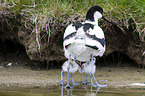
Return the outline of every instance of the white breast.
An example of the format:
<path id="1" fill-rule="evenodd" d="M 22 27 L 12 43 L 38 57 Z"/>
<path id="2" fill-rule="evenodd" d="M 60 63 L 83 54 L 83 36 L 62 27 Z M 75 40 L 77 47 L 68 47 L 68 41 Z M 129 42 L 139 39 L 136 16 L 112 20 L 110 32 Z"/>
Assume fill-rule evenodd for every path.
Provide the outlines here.
<path id="1" fill-rule="evenodd" d="M 70 68 L 69 72 L 71 73 L 75 73 L 78 69 L 79 68 L 78 64 L 74 61 L 70 60 Z M 63 65 L 62 66 L 62 70 L 65 72 L 67 72 L 68 68 L 67 70 L 68 65 L 68 61 L 65 61 Z"/>
<path id="2" fill-rule="evenodd" d="M 101 28 L 98 26 L 94 24 L 91 26 L 95 26 L 92 28 L 90 27 L 86 32 L 83 27 L 85 26 L 81 26 L 80 28 L 76 29 L 75 28 L 73 25 L 68 26 L 66 29 L 64 36 L 64 38 L 75 32 L 76 34 L 72 36 L 69 37 L 71 38 L 65 39 L 65 41 L 63 43 L 65 54 L 66 57 L 69 58 L 69 54 L 71 54 L 71 58 L 74 59 L 81 61 L 89 61 L 91 55 L 96 56 L 102 56 L 104 54 L 105 50 L 105 43 L 104 46 L 101 44 L 99 40 L 102 39 L 104 39 L 104 34 Z M 89 24 L 87 23 L 81 23 L 84 24 Z M 94 49 L 95 47 L 99 49 Z M 85 34 L 87 33 L 88 35 Z M 86 26 L 85 28 L 87 28 Z M 96 39 L 97 38 L 99 39 Z"/>
<path id="3" fill-rule="evenodd" d="M 92 65 L 90 61 L 88 62 L 83 64 L 82 67 L 82 74 L 84 72 L 88 74 L 94 73 L 92 74 L 94 74 L 96 70 L 96 67 L 94 63 L 93 66 L 93 71 L 92 69 Z M 95 59 L 94 62 L 95 64 Z"/>

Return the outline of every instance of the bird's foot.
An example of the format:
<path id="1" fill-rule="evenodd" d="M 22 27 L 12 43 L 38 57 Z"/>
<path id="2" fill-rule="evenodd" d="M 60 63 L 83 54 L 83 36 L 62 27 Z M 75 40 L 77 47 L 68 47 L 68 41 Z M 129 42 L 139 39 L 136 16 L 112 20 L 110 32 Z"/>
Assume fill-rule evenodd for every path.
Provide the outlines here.
<path id="1" fill-rule="evenodd" d="M 88 83 L 88 85 L 90 85 L 94 87 L 96 87 L 98 86 L 92 83 Z"/>
<path id="2" fill-rule="evenodd" d="M 98 85 L 95 86 L 98 87 L 107 87 L 108 85 L 107 84 L 105 85 L 98 84 Z"/>
<path id="3" fill-rule="evenodd" d="M 96 85 L 92 83 L 89 83 L 89 85 L 92 85 L 94 87 L 107 87 L 108 85 L 107 84 L 105 85 L 98 84 Z"/>
<path id="4" fill-rule="evenodd" d="M 89 83 L 87 80 L 85 80 L 81 83 L 85 85 Z"/>
<path id="5" fill-rule="evenodd" d="M 72 85 L 80 85 L 80 83 L 73 82 Z"/>
<path id="6" fill-rule="evenodd" d="M 68 83 L 64 88 L 72 88 Z"/>
<path id="7" fill-rule="evenodd" d="M 63 80 L 62 79 L 60 82 L 63 86 L 64 84 Z"/>

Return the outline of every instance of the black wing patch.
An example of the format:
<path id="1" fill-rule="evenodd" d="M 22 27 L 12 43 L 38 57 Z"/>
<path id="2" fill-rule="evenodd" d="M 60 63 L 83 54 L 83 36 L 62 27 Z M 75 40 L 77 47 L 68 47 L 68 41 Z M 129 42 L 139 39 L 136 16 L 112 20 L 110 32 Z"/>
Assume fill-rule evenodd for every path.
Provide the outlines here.
<path id="1" fill-rule="evenodd" d="M 70 44 L 71 45 L 71 43 L 67 45 L 65 45 L 66 50 Z"/>
<path id="2" fill-rule="evenodd" d="M 74 32 L 66 36 L 63 40 L 63 42 L 68 39 L 75 36 L 77 32 Z"/>
<path id="3" fill-rule="evenodd" d="M 83 24 L 79 22 L 80 23 L 75 23 L 71 26 L 75 26 L 75 29 L 78 30 L 82 25 L 83 27 Z"/>
<path id="4" fill-rule="evenodd" d="M 94 25 L 89 23 L 87 23 L 83 24 L 79 22 L 80 23 L 75 23 L 71 26 L 75 26 L 76 31 L 77 30 L 81 27 L 83 26 L 83 28 L 84 32 L 85 32 L 91 28 L 94 29 Z"/>
<path id="5" fill-rule="evenodd" d="M 93 25 L 89 23 L 85 23 L 83 26 L 83 29 L 85 32 L 91 28 L 94 29 L 94 25 Z"/>
<path id="6" fill-rule="evenodd" d="M 100 42 L 103 47 L 105 46 L 105 38 L 99 39 L 101 38 L 98 38 L 94 35 L 90 35 L 87 33 L 85 33 L 88 38 L 92 38 L 94 40 L 98 40 L 96 41 Z"/>
<path id="7" fill-rule="evenodd" d="M 98 50 L 98 47 L 89 45 L 84 45 L 86 46 L 96 50 Z"/>

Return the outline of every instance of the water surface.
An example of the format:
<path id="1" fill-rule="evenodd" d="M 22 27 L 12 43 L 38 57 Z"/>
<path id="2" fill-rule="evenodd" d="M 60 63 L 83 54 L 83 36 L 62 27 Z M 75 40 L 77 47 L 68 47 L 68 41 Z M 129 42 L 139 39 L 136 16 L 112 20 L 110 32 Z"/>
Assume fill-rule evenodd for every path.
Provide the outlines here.
<path id="1" fill-rule="evenodd" d="M 34 87 L 32 88 L 28 87 L 30 88 L 22 87 L 1 87 L 0 90 L 0 96 L 145 96 L 145 88 L 95 88 L 91 86 L 81 85 L 79 86 L 74 86 L 74 87 L 70 89 L 66 89 L 62 86 L 48 87 L 44 88 Z"/>

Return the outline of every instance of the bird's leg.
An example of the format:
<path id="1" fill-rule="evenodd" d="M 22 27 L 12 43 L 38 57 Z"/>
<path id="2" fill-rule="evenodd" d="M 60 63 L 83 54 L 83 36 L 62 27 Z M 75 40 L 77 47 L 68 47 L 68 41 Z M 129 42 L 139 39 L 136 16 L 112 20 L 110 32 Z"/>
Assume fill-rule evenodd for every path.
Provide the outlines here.
<path id="1" fill-rule="evenodd" d="M 95 87 L 97 87 L 97 85 L 93 84 L 92 77 L 94 77 L 93 73 L 91 73 L 90 80 L 91 78 L 91 83 L 90 84 Z"/>
<path id="2" fill-rule="evenodd" d="M 93 59 L 93 55 L 91 55 L 91 73 L 93 73 L 93 66 L 94 64 Z"/>
<path id="3" fill-rule="evenodd" d="M 63 73 L 64 71 L 62 69 L 61 74 L 61 79 L 60 83 L 63 85 L 64 84 L 63 79 Z"/>
<path id="4" fill-rule="evenodd" d="M 89 82 L 87 80 L 88 74 L 86 74 L 86 79 L 81 83 L 83 84 L 87 84 Z"/>
<path id="5" fill-rule="evenodd" d="M 65 96 L 63 94 L 63 86 L 61 86 L 61 96 Z"/>
<path id="6" fill-rule="evenodd" d="M 93 63 L 94 65 L 93 59 L 93 55 L 91 55 L 91 76 L 90 77 L 91 81 L 91 85 L 95 87 L 97 86 L 94 84 L 93 85 L 92 77 L 94 77 L 93 70 Z"/>
<path id="7" fill-rule="evenodd" d="M 65 88 L 71 88 L 70 84 L 69 83 L 69 74 L 70 64 L 71 54 L 69 54 L 68 63 L 67 71 L 68 73 L 68 77 L 67 86 L 66 84 Z"/>
<path id="8" fill-rule="evenodd" d="M 98 84 L 99 86 L 98 81 L 97 83 L 95 76 L 94 78 L 94 73 L 93 76 L 92 74 L 93 78 L 95 81 L 98 87 Z"/>
<path id="9" fill-rule="evenodd" d="M 91 80 L 91 85 L 95 87 L 106 87 L 108 85 L 104 85 L 98 84 L 94 76 L 93 72 L 92 71 L 91 74 L 91 78 L 90 76 Z M 93 63 L 94 65 L 93 58 L 93 54 L 91 57 L 91 70 L 93 71 Z M 93 84 L 92 80 L 92 76 L 94 80 L 95 80 L 96 84 L 97 85 Z"/>
<path id="10" fill-rule="evenodd" d="M 98 84 L 98 83 L 95 78 L 93 74 L 93 77 L 96 83 L 96 86 L 94 87 L 106 87 L 108 85 L 104 85 Z"/>
<path id="11" fill-rule="evenodd" d="M 72 84 L 75 85 L 79 85 L 79 83 L 74 82 L 73 77 L 72 79 L 72 74 L 71 72 L 70 77 L 72 81 Z"/>

